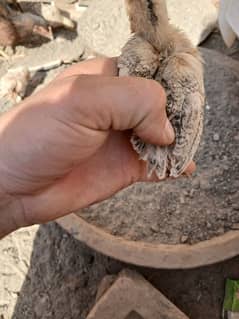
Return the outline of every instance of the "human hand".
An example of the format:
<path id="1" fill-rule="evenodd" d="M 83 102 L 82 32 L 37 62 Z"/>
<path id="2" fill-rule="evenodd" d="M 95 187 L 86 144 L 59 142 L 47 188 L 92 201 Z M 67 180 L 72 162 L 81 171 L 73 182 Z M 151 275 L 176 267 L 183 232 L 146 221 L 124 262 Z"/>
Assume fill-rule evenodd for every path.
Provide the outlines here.
<path id="1" fill-rule="evenodd" d="M 100 58 L 78 64 L 66 70 L 44 89 L 26 99 L 18 106 L 0 118 L 0 202 L 7 203 L 4 210 L 0 208 L 0 237 L 20 227 L 52 220 L 71 212 L 107 198 L 123 188 L 135 182 L 148 180 L 145 161 L 138 161 L 138 156 L 133 150 L 129 141 L 132 130 L 142 139 L 152 144 L 165 145 L 171 144 L 174 139 L 173 130 L 166 116 L 165 103 L 165 94 L 161 86 L 154 81 L 138 78 L 117 78 L 117 60 Z M 190 174 L 195 169 L 192 162 L 186 171 Z"/>

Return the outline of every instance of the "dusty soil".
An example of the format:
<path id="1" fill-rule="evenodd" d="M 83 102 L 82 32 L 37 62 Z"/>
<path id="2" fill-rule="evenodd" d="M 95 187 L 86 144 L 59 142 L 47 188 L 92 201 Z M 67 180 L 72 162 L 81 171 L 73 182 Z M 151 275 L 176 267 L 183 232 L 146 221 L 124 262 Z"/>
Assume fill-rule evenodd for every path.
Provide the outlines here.
<path id="1" fill-rule="evenodd" d="M 103 228 L 110 233 L 136 241 L 176 244 L 181 242 L 194 243 L 220 235 L 229 230 L 239 228 L 239 135 L 238 131 L 239 123 L 239 78 L 232 73 L 232 68 L 225 64 L 225 59 L 223 55 L 217 55 L 212 51 L 204 50 L 203 54 L 206 62 L 205 71 L 205 81 L 207 97 L 207 102 L 205 114 L 205 126 L 203 139 L 196 159 L 198 170 L 196 176 L 190 179 L 182 178 L 178 180 L 152 184 L 140 183 L 122 191 L 112 198 L 104 202 L 82 210 L 79 214 L 87 221 Z M 234 60 L 226 59 L 229 63 Z"/>
<path id="2" fill-rule="evenodd" d="M 7 319 L 85 319 L 89 310 L 94 303 L 97 287 L 102 279 L 107 274 L 117 274 L 124 268 L 131 268 L 138 271 L 158 289 L 162 292 L 192 319 L 220 319 L 224 293 L 225 278 L 239 278 L 239 257 L 235 258 L 229 261 L 212 266 L 193 270 L 171 270 L 173 271 L 147 269 L 126 265 L 99 254 L 86 247 L 64 231 L 54 223 L 50 224 L 21 230 L 9 236 L 0 242 L 0 263 L 1 267 L 0 286 L 0 319 Z"/>

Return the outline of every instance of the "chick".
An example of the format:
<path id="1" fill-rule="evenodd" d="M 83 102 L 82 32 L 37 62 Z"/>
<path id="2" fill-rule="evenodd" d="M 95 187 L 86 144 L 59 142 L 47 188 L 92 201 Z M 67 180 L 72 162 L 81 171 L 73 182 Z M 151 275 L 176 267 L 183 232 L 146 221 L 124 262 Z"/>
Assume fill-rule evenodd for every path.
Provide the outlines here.
<path id="1" fill-rule="evenodd" d="M 30 72 L 28 68 L 24 67 L 20 67 L 16 69 L 9 69 L 7 73 L 0 79 L 0 99 L 5 98 L 6 98 L 13 102 L 14 104 L 20 102 L 25 95 L 27 86 L 29 82 L 30 78 Z"/>
<path id="2" fill-rule="evenodd" d="M 45 20 L 41 17 L 27 12 L 23 13 L 12 9 L 7 5 L 5 1 L 0 0 L 0 46 L 9 46 L 14 47 L 19 44 L 26 42 L 24 41 L 29 41 L 29 37 L 35 34 L 37 34 L 46 38 L 52 39 L 52 33 Z M 1 51 L 1 53 L 4 57 L 4 51 Z"/>
<path id="3" fill-rule="evenodd" d="M 167 96 L 167 113 L 170 120 L 175 131 L 176 139 L 173 145 L 166 147 L 159 147 L 145 143 L 136 136 L 132 137 L 131 141 L 135 150 L 140 155 L 140 159 L 147 161 L 148 165 L 148 171 L 149 177 L 154 171 L 160 180 L 168 176 L 177 177 L 182 174 L 194 156 L 199 144 L 203 128 L 204 99 L 203 66 L 202 59 L 197 49 L 193 47 L 190 42 L 184 34 L 169 23 L 167 9 L 165 0 L 126 0 L 128 14 L 133 35 L 124 47 L 118 63 L 120 76 L 125 76 L 127 75 L 145 77 L 150 79 L 154 79 L 164 86 Z"/>
<path id="4" fill-rule="evenodd" d="M 76 26 L 74 22 L 69 18 L 66 15 L 66 13 L 57 7 L 54 0 L 53 0 L 49 2 L 27 2 L 22 4 L 22 8 L 34 14 L 42 16 L 53 29 L 57 28 L 62 27 L 72 30 L 74 30 Z"/>
<path id="5" fill-rule="evenodd" d="M 7 3 L 11 5 L 13 8 L 22 12 L 23 12 L 20 5 L 17 1 L 18 0 L 7 0 Z"/>

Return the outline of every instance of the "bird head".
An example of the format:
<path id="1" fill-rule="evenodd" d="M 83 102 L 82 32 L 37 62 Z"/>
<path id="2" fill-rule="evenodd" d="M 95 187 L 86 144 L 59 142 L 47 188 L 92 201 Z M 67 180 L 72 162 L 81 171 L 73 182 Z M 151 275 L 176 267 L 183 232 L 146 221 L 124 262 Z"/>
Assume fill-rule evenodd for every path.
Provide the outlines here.
<path id="1" fill-rule="evenodd" d="M 31 34 L 41 35 L 39 36 L 41 36 L 52 40 L 53 38 L 52 30 L 51 29 L 47 22 L 41 17 L 34 14 L 28 13 L 30 12 L 27 12 L 23 13 L 15 13 L 11 16 L 11 20 L 15 26 L 21 40 L 27 39 Z"/>

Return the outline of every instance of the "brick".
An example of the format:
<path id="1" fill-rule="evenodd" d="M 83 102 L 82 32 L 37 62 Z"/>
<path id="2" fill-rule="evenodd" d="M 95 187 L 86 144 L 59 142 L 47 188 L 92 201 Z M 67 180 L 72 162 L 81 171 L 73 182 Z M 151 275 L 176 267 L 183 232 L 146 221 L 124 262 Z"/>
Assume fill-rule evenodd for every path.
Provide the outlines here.
<path id="1" fill-rule="evenodd" d="M 161 293 L 140 275 L 135 272 L 127 270 L 123 270 L 118 277 L 108 289 L 103 294 L 98 300 L 93 308 L 87 317 L 87 319 L 142 319 L 190 319 L 184 314 Z"/>

